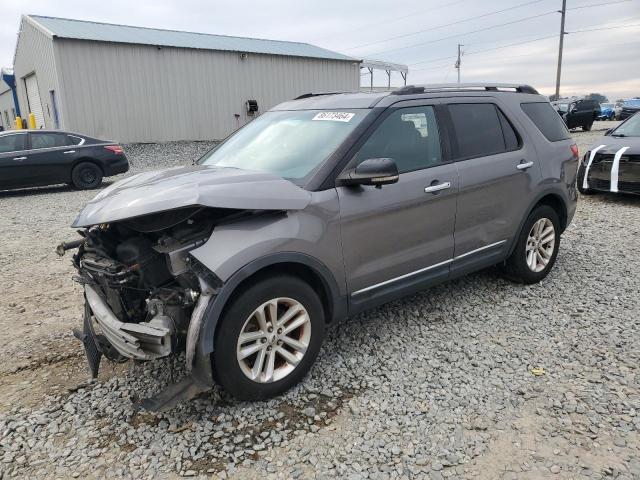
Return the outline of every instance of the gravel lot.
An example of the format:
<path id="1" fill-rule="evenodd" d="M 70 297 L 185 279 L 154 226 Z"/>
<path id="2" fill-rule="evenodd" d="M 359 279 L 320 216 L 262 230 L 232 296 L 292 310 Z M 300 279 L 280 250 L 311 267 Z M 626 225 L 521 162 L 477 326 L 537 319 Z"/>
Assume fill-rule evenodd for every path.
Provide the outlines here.
<path id="1" fill-rule="evenodd" d="M 67 226 L 94 192 L 77 192 L 64 187 L 0 194 L 0 260 L 4 290 L 0 300 L 0 324 L 7 340 L 0 356 L 0 478 L 50 478 L 122 476 L 129 478 L 196 476 L 245 479 L 282 478 L 404 478 L 475 478 L 484 479 L 597 478 L 640 479 L 640 275 L 636 272 L 640 249 L 640 197 L 598 195 L 581 199 L 574 222 L 563 236 L 556 268 L 541 285 L 514 286 L 489 269 L 366 313 L 329 331 L 316 366 L 302 384 L 278 399 L 259 403 L 240 403 L 215 390 L 162 415 L 137 410 L 135 401 L 180 376 L 181 361 L 166 361 L 114 367 L 104 363 L 100 381 L 89 385 L 81 345 L 70 337 L 70 328 L 79 324 L 82 293 L 71 281 L 72 270 L 68 258 L 60 259 L 52 252 L 58 242 L 74 235 Z M 127 146 L 133 172 L 188 162 L 210 147 L 207 143 Z M 602 131 L 574 134 L 582 152 Z M 612 122 L 597 122 L 593 130 L 610 128 Z"/>

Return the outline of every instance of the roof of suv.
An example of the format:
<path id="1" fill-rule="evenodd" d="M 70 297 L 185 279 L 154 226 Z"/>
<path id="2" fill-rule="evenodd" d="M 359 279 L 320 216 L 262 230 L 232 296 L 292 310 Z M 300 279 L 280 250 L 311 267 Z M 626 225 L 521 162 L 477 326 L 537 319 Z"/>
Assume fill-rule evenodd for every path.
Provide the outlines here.
<path id="1" fill-rule="evenodd" d="M 376 106 L 384 107 L 402 100 L 433 97 L 478 96 L 493 96 L 497 93 L 508 95 L 517 95 L 521 99 L 528 97 L 529 102 L 534 95 L 538 100 L 543 97 L 532 87 L 527 85 L 492 83 L 472 84 L 446 84 L 424 85 L 409 85 L 396 90 L 383 92 L 342 92 L 308 93 L 300 96 L 293 100 L 278 105 L 272 110 L 304 110 L 341 108 L 364 109 Z"/>

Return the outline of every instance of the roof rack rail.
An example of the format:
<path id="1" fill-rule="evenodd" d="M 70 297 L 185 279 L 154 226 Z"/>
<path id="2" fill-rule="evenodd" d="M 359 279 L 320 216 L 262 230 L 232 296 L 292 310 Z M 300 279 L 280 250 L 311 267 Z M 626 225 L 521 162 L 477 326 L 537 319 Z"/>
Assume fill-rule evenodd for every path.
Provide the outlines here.
<path id="1" fill-rule="evenodd" d="M 406 95 L 446 91 L 504 91 L 513 90 L 518 93 L 538 94 L 537 90 L 529 85 L 513 84 L 489 83 L 465 83 L 461 84 L 443 84 L 421 85 L 408 85 L 392 92 L 393 95 Z"/>
<path id="2" fill-rule="evenodd" d="M 342 94 L 346 92 L 322 92 L 316 93 L 310 92 L 301 95 L 293 99 L 296 100 L 319 96 Z"/>

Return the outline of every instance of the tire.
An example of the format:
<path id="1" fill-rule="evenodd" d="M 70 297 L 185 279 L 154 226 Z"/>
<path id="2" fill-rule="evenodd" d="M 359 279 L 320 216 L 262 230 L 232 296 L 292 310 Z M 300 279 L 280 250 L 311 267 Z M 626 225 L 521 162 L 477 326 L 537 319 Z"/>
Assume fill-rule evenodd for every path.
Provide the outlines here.
<path id="1" fill-rule="evenodd" d="M 101 185 L 103 177 L 103 172 L 98 166 L 90 162 L 81 162 L 73 168 L 71 179 L 74 186 L 79 189 L 95 189 Z"/>
<path id="2" fill-rule="evenodd" d="M 584 125 L 582 126 L 582 130 L 585 131 L 590 131 L 592 129 L 592 125 L 593 125 L 591 122 L 590 124 Z"/>
<path id="3" fill-rule="evenodd" d="M 586 167 L 581 163 L 579 164 L 577 175 L 576 186 L 578 191 L 583 195 L 591 195 L 595 193 L 593 190 L 583 188 L 583 183 Z"/>
<path id="4" fill-rule="evenodd" d="M 318 354 L 324 334 L 325 318 L 323 306 L 317 294 L 308 284 L 294 277 L 278 275 L 263 278 L 239 294 L 224 311 L 214 341 L 213 368 L 216 379 L 223 389 L 239 400 L 262 400 L 278 395 L 297 384 L 310 369 Z M 301 308 L 307 313 L 298 313 L 284 323 L 284 329 L 274 329 L 270 333 L 266 327 L 270 324 L 269 306 L 276 301 L 279 320 L 292 308 Z M 303 353 L 289 344 L 293 341 L 307 346 Z M 255 335 L 240 345 L 241 332 Z M 263 312 L 265 321 L 261 330 L 257 311 Z M 283 349 L 289 353 L 288 358 L 296 357 L 297 363 L 289 362 L 282 353 Z M 305 322 L 287 334 L 285 329 L 301 322 Z M 241 360 L 241 349 L 245 353 L 255 351 Z M 262 355 L 263 361 L 260 368 L 255 368 Z M 268 368 L 273 357 L 273 369 Z"/>
<path id="5" fill-rule="evenodd" d="M 539 282 L 548 275 L 555 262 L 560 244 L 560 223 L 556 211 L 548 205 L 540 205 L 533 210 L 525 222 L 518 238 L 516 246 L 510 257 L 506 260 L 503 271 L 507 278 L 518 283 L 531 284 Z M 528 263 L 529 256 L 527 247 L 531 242 L 530 235 L 535 235 L 534 225 L 543 228 L 537 232 L 542 233 L 551 226 L 553 227 L 553 248 L 544 248 L 545 244 L 540 244 L 546 253 L 546 263 L 543 267 L 539 259 L 535 261 L 535 271 Z M 549 239 L 550 232 L 541 240 Z"/>

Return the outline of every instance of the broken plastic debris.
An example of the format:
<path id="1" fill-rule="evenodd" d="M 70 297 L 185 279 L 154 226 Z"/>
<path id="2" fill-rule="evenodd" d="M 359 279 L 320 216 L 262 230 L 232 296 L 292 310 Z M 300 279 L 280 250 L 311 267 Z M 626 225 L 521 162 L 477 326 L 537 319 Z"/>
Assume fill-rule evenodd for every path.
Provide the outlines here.
<path id="1" fill-rule="evenodd" d="M 545 370 L 541 367 L 536 367 L 532 369 L 531 372 L 534 376 L 542 376 L 545 374 Z"/>

